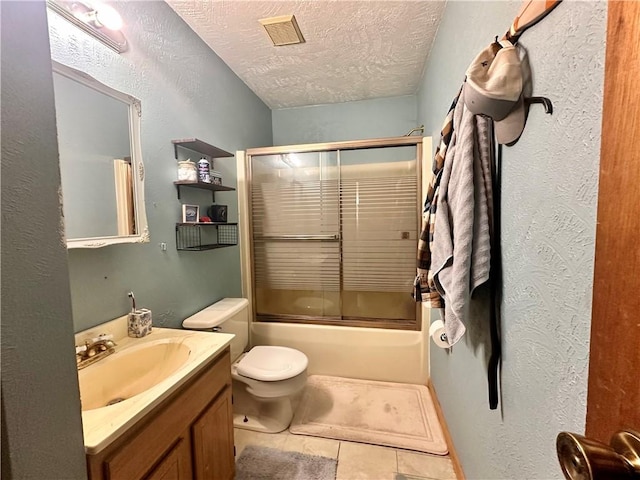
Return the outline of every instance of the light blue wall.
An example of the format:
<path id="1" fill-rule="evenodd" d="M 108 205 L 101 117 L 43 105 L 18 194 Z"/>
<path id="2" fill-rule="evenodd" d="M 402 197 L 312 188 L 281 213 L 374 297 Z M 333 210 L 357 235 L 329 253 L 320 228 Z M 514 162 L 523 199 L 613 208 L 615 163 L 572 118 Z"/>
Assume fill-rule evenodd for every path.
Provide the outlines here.
<path id="1" fill-rule="evenodd" d="M 417 111 L 416 96 L 405 96 L 384 98 L 335 104 L 321 105 L 275 110 L 272 112 L 274 145 L 285 145 L 326 142 L 400 136 L 404 135 L 417 126 Z"/>
<path id="2" fill-rule="evenodd" d="M 554 104 L 554 116 L 545 115 L 541 106 L 533 106 L 524 135 L 515 147 L 504 148 L 502 227 L 504 275 L 502 315 L 503 327 L 502 402 L 499 410 L 489 411 L 486 382 L 487 328 L 478 315 L 468 319 L 468 334 L 449 353 L 433 348 L 431 356 L 431 375 L 467 479 L 516 478 L 541 479 L 562 478 L 555 452 L 555 437 L 560 430 L 583 432 L 585 422 L 594 246 L 603 85 L 606 3 L 597 2 L 563 2 L 553 13 L 522 36 L 521 44 L 529 50 L 535 94 L 548 96 Z M 419 120 L 423 122 L 436 139 L 444 116 L 464 77 L 465 69 L 477 53 L 497 35 L 503 35 L 522 2 L 448 2 L 428 64 L 419 95 Z"/>
<path id="3" fill-rule="evenodd" d="M 119 245 L 93 250 L 76 249 L 69 251 L 69 260 L 75 329 L 80 330 L 125 314 L 129 309 L 127 291 L 133 290 L 139 305 L 152 309 L 154 325 L 177 327 L 185 317 L 223 297 L 241 295 L 239 251 L 237 247 L 199 252 L 177 252 L 175 248 L 175 223 L 180 220 L 181 205 L 172 182 L 177 179 L 177 167 L 171 139 L 196 137 L 230 152 L 251 147 L 272 145 L 271 111 L 192 31 L 163 1 L 148 2 L 121 2 L 113 4 L 123 17 L 130 50 L 120 56 L 84 34 L 54 14 L 50 14 L 52 55 L 55 60 L 86 72 L 101 82 L 138 98 L 142 103 L 142 150 L 146 174 L 146 203 L 151 243 Z M 212 201 L 210 192 L 184 189 L 182 202 L 199 204 L 205 209 Z M 236 185 L 235 159 L 218 160 L 215 167 L 223 173 L 224 184 Z M 237 194 L 233 193 L 216 193 L 216 202 L 229 205 L 229 222 L 237 221 Z M 198 160 L 199 154 L 182 150 L 179 156 Z M 169 248 L 164 253 L 158 246 L 165 241 Z"/>
<path id="4" fill-rule="evenodd" d="M 7 479 L 86 479 L 86 468 L 82 432 L 78 380 L 74 355 L 73 329 L 66 252 L 61 225 L 62 208 L 59 199 L 60 178 L 56 133 L 53 86 L 47 34 L 45 2 L 2 2 L 1 6 L 1 148 L 2 174 L 1 178 L 2 234 L 1 286 L 2 440 L 2 478 Z"/>

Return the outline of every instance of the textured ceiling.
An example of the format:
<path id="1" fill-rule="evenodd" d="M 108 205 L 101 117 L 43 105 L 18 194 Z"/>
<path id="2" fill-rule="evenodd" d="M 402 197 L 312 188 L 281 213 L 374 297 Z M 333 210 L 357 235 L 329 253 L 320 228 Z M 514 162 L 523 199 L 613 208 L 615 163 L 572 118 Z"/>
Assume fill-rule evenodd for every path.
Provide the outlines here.
<path id="1" fill-rule="evenodd" d="M 279 1 L 231 0 L 209 0 L 201 1 L 165 0 L 176 12 L 268 106 L 274 109 L 310 105 L 336 103 L 374 98 L 413 94 L 417 91 L 423 71 L 444 7 L 444 1 L 415 0 L 411 1 L 325 0 Z M 288 46 L 274 47 L 258 19 L 289 14 L 295 14 L 306 43 Z"/>

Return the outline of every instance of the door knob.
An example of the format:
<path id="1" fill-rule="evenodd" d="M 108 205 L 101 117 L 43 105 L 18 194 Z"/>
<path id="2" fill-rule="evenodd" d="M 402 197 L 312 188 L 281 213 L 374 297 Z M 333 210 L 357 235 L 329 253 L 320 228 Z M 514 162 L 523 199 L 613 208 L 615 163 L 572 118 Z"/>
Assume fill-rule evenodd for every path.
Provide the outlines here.
<path id="1" fill-rule="evenodd" d="M 640 480 L 640 433 L 630 430 L 615 432 L 610 441 L 610 445 L 570 432 L 562 432 L 557 436 L 556 445 L 558 457 L 563 473 L 568 480 Z"/>

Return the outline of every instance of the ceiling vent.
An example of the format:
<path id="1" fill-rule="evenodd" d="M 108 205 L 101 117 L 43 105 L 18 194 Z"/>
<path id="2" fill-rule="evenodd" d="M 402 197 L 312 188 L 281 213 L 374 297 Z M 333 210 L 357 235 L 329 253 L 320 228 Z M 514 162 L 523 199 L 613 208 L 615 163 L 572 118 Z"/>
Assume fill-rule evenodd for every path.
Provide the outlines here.
<path id="1" fill-rule="evenodd" d="M 286 15 L 282 16 L 274 17 L 258 20 L 264 27 L 275 47 L 276 46 L 280 46 L 304 43 L 306 42 L 297 23 L 294 15 Z"/>

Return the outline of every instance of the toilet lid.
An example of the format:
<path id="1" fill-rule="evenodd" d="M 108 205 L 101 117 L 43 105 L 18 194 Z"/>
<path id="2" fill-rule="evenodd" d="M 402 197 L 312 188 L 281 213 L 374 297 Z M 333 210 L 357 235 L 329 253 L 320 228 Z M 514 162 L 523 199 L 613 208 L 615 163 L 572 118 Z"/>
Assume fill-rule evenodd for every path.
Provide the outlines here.
<path id="1" fill-rule="evenodd" d="M 301 373 L 307 368 L 308 363 L 308 359 L 305 354 L 292 348 L 276 346 L 255 346 L 237 363 L 237 373 L 246 377 L 261 381 L 278 381 L 292 378 Z"/>

